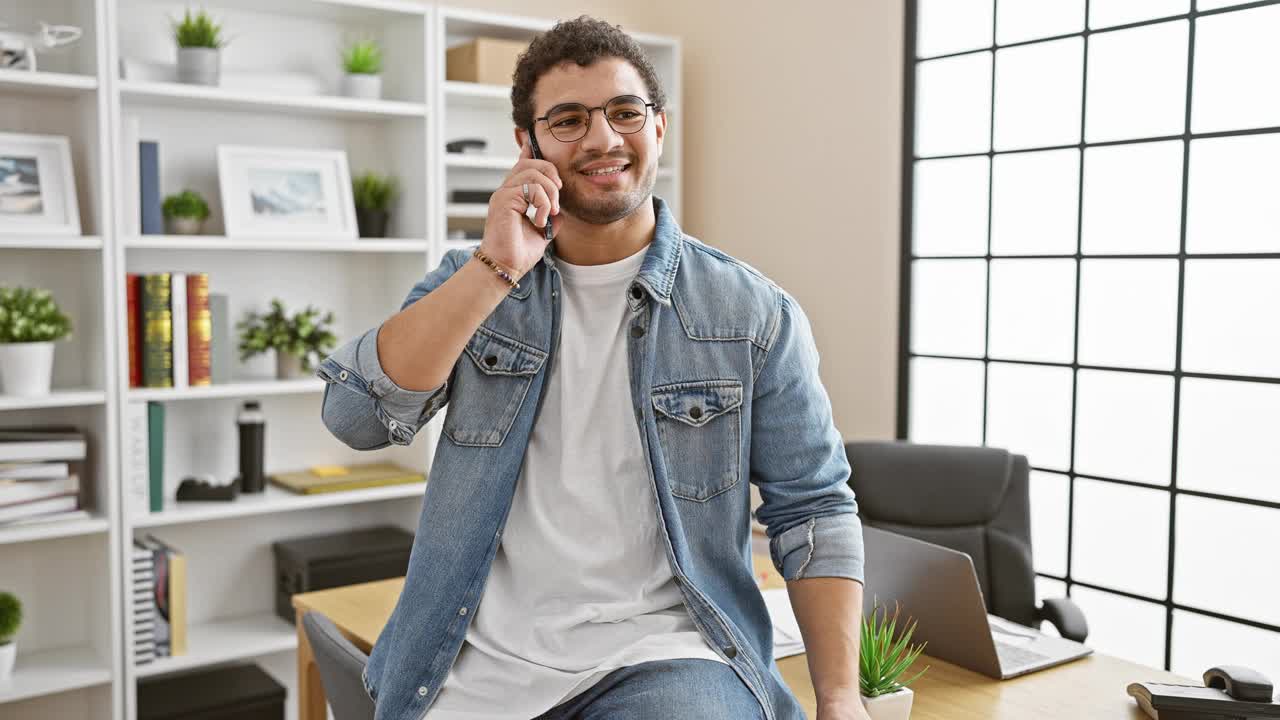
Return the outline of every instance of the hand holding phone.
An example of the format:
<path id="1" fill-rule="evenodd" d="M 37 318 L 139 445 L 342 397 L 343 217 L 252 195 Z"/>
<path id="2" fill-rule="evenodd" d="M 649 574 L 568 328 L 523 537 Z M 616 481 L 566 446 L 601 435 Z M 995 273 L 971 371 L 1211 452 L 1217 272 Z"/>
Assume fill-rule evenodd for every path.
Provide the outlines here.
<path id="1" fill-rule="evenodd" d="M 519 159 L 498 190 L 490 198 L 481 250 L 499 263 L 507 267 L 518 279 L 536 264 L 558 229 L 559 193 L 563 183 L 555 165 L 543 159 L 531 133 L 529 139 L 521 148 Z M 528 199 L 524 198 L 527 187 Z"/>

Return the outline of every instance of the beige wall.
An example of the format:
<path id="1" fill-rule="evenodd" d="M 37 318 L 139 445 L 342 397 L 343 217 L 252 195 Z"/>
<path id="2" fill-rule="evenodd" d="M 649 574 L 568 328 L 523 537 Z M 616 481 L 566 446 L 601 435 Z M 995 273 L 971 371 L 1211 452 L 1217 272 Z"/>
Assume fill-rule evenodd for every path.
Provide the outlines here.
<path id="1" fill-rule="evenodd" d="M 822 375 L 832 399 L 837 425 L 846 439 L 891 438 L 894 432 L 897 352 L 903 0 L 800 0 L 796 2 L 667 0 L 521 3 L 513 0 L 485 0 L 452 4 L 552 18 L 591 14 L 632 30 L 674 35 L 683 39 L 683 111 L 671 121 L 683 125 L 684 230 L 756 267 L 794 294 L 810 317 L 822 359 Z"/>

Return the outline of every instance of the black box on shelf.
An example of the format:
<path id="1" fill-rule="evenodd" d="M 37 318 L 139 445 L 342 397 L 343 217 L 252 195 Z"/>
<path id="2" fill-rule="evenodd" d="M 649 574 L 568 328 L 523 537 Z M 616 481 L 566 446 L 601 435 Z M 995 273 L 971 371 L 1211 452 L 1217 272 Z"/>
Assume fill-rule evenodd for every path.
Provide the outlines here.
<path id="1" fill-rule="evenodd" d="M 291 624 L 297 619 L 290 600 L 293 594 L 402 576 L 406 574 L 414 537 L 412 533 L 393 526 L 381 526 L 365 529 L 297 538 L 273 543 L 277 579 L 276 598 L 277 614 Z"/>
<path id="2" fill-rule="evenodd" d="M 257 665 L 248 664 L 221 667 L 189 673 L 140 679 L 137 688 L 137 720 L 283 720 L 285 713 L 286 689 Z"/>

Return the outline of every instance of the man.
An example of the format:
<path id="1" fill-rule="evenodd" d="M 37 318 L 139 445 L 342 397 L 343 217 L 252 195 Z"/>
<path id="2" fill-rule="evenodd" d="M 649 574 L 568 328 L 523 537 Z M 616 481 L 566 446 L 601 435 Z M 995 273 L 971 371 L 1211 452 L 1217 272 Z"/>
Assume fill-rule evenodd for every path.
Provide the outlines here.
<path id="1" fill-rule="evenodd" d="M 515 69 L 512 102 L 520 159 L 490 201 L 484 237 L 475 252 L 454 250 L 410 292 L 399 313 L 327 357 L 317 373 L 327 381 L 322 417 L 335 436 L 359 450 L 403 444 L 448 403 L 404 590 L 371 655 L 365 682 L 380 719 L 401 719 L 791 720 L 805 715 L 773 663 L 770 621 L 751 569 L 748 479 L 761 489 L 758 519 L 767 526 L 772 558 L 785 580 L 804 638 L 822 720 L 866 719 L 858 693 L 858 624 L 861 612 L 862 537 L 840 437 L 833 424 L 809 324 L 794 299 L 753 269 L 682 233 L 661 199 L 651 196 L 667 123 L 662 85 L 640 47 L 617 27 L 585 17 L 559 24 L 533 42 Z"/>

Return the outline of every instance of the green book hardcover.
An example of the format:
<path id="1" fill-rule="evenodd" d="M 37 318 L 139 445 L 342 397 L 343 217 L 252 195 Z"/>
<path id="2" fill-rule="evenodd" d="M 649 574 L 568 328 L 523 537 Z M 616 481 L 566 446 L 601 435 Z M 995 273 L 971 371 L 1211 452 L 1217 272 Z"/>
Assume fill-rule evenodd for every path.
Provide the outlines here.
<path id="1" fill-rule="evenodd" d="M 142 276 L 142 319 L 143 337 L 142 370 L 144 387 L 173 387 L 173 365 L 172 344 L 173 336 L 171 298 L 171 273 L 155 273 Z"/>
<path id="2" fill-rule="evenodd" d="M 150 512 L 159 512 L 163 510 L 164 498 L 164 475 L 163 471 L 164 449 L 164 422 L 165 408 L 163 403 L 152 401 L 147 403 L 148 425 L 149 504 Z"/>

